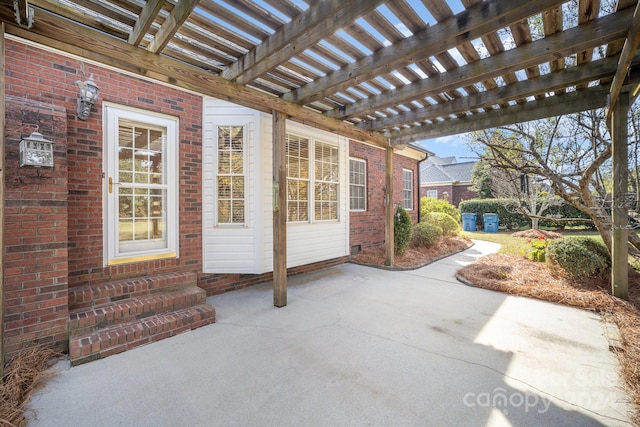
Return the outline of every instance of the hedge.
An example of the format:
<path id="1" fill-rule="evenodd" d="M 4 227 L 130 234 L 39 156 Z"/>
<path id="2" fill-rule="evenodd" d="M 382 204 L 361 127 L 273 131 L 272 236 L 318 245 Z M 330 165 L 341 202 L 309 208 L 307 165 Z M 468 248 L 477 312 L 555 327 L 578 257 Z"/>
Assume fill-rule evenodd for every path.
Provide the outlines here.
<path id="1" fill-rule="evenodd" d="M 476 228 L 480 230 L 484 228 L 484 224 L 482 215 L 486 213 L 496 213 L 499 217 L 499 228 L 506 229 L 517 229 L 530 227 L 531 221 L 528 217 L 520 213 L 516 208 L 516 202 L 512 199 L 472 199 L 465 201 L 461 201 L 459 207 L 460 213 L 476 213 Z M 588 215 L 563 201 L 558 205 L 547 208 L 542 216 L 552 215 L 556 215 L 562 218 L 580 218 L 589 219 Z M 567 222 L 563 221 L 540 220 L 539 226 L 544 227 L 551 227 L 584 226 L 590 229 L 594 229 L 595 227 L 592 221 L 571 221 Z"/>

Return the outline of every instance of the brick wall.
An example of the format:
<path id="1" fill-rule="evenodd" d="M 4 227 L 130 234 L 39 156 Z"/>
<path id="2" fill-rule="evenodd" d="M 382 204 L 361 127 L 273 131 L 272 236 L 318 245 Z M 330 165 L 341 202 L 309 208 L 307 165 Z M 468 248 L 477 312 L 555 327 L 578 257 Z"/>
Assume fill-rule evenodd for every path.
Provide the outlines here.
<path id="1" fill-rule="evenodd" d="M 473 199 L 476 196 L 476 192 L 470 189 L 470 185 L 465 184 L 457 185 L 448 184 L 444 185 L 430 185 L 421 187 L 420 196 L 426 196 L 428 190 L 438 190 L 438 199 L 443 199 L 456 206 L 458 206 L 461 201 Z"/>
<path id="2" fill-rule="evenodd" d="M 11 58 L 6 64 L 6 94 L 54 103 L 66 111 L 68 126 L 68 140 L 67 144 L 69 225 L 68 230 L 69 271 L 69 287 L 166 271 L 186 270 L 201 271 L 201 155 L 202 97 L 93 65 L 13 41 L 7 41 L 6 57 Z M 179 184 L 180 192 L 179 211 L 180 258 L 105 267 L 103 253 L 103 149 L 102 104 L 106 101 L 179 117 Z M 99 88 L 99 99 L 86 122 L 76 118 L 77 80 L 85 80 L 91 72 Z"/>
<path id="3" fill-rule="evenodd" d="M 460 202 L 466 200 L 474 199 L 477 193 L 470 189 L 470 185 L 457 185 L 453 187 L 453 203 L 455 206 L 459 206 Z"/>
<path id="4" fill-rule="evenodd" d="M 350 157 L 366 160 L 367 184 L 366 192 L 367 198 L 367 208 L 365 212 L 350 211 L 350 247 L 359 246 L 361 250 L 374 246 L 384 244 L 384 199 L 385 177 L 385 150 L 355 141 L 350 141 Z M 394 203 L 401 202 L 403 197 L 402 188 L 402 169 L 414 170 L 414 209 L 409 212 L 415 224 L 417 220 L 418 205 L 417 160 L 394 154 L 393 162 L 394 166 L 394 195 L 393 199 Z"/>
<path id="5" fill-rule="evenodd" d="M 64 351 L 68 344 L 68 302 L 67 201 L 67 161 L 66 150 L 67 136 L 66 113 L 64 109 L 54 104 L 8 95 L 5 100 L 6 120 L 5 177 L 4 244 L 5 354 L 9 357 L 18 350 L 37 344 L 45 345 Z M 54 168 L 19 167 L 19 142 L 37 128 L 42 135 L 54 143 Z"/>
<path id="6" fill-rule="evenodd" d="M 5 347 L 8 354 L 33 343 L 41 343 L 63 349 L 68 344 L 67 327 L 68 317 L 67 290 L 71 287 L 174 271 L 192 271 L 199 274 L 198 284 L 211 295 L 271 280 L 271 275 L 202 275 L 202 98 L 198 96 L 11 40 L 6 40 L 5 84 L 7 100 L 7 149 L 5 230 Z M 102 109 L 105 101 L 175 116 L 179 118 L 179 258 L 142 262 L 104 267 L 103 214 L 104 184 Z M 367 159 L 367 212 L 351 214 L 351 241 L 364 247 L 384 242 L 384 150 L 352 142 L 350 156 Z M 33 130 L 33 123 L 39 124 L 41 132 L 55 141 L 55 169 L 18 168 L 17 163 L 17 142 Z M 77 81 L 86 79 L 92 72 L 100 90 L 99 99 L 86 122 L 76 118 Z M 402 168 L 412 169 L 416 180 L 416 160 L 394 155 L 394 201 L 402 201 Z M 348 256 L 288 270 L 291 275 L 345 262 Z M 415 190 L 415 209 L 410 212 L 414 222 L 417 217 L 418 196 Z"/>

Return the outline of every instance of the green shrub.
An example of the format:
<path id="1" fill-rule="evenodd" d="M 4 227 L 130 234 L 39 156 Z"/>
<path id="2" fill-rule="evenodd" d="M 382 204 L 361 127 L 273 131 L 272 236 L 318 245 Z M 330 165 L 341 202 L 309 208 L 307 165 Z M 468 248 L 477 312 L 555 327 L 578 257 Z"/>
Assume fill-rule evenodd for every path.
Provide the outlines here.
<path id="1" fill-rule="evenodd" d="M 550 241 L 547 248 L 547 254 L 548 258 L 566 271 L 573 279 L 582 279 L 594 277 L 602 277 L 608 273 L 611 265 L 611 260 L 608 250 L 604 244 L 587 237 L 573 236 L 575 237 L 566 237 Z"/>
<path id="2" fill-rule="evenodd" d="M 460 217 L 460 213 L 456 207 L 445 200 L 428 197 L 422 197 L 420 200 L 420 212 L 421 218 L 428 213 L 433 212 L 440 212 L 445 213 L 451 216 L 455 219 L 457 219 Z"/>
<path id="3" fill-rule="evenodd" d="M 476 225 L 479 230 L 484 228 L 483 214 L 488 213 L 496 213 L 499 217 L 499 226 L 503 229 L 518 229 L 531 226 L 531 220 L 519 212 L 516 205 L 517 201 L 512 199 L 472 199 L 459 202 L 459 209 L 461 213 L 477 213 Z M 558 198 L 559 204 L 548 207 L 541 216 L 547 216 L 563 218 L 579 218 L 589 219 L 589 216 Z M 558 227 L 581 226 L 591 229 L 595 228 L 593 222 L 589 221 L 565 221 L 541 220 L 539 224 L 542 227 Z"/>
<path id="4" fill-rule="evenodd" d="M 424 247 L 428 247 L 434 244 L 443 233 L 442 228 L 434 224 L 426 222 L 421 222 L 415 226 L 413 232 L 412 241 L 414 245 Z"/>
<path id="5" fill-rule="evenodd" d="M 394 217 L 394 254 L 401 255 L 405 251 L 409 244 L 411 239 L 413 226 L 410 216 L 403 207 L 399 206 Z"/>
<path id="6" fill-rule="evenodd" d="M 458 221 L 449 215 L 445 213 L 439 212 L 431 212 L 424 215 L 421 219 L 422 222 L 426 222 L 437 226 L 441 228 L 443 232 L 443 235 L 447 236 L 454 235 L 458 234 L 460 227 Z"/>

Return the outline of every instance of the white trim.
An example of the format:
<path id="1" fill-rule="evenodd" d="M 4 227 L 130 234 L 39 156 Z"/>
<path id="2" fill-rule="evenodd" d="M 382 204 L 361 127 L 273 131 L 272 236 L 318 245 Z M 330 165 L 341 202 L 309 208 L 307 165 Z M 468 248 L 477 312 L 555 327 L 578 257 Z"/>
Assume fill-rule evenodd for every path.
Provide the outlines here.
<path id="1" fill-rule="evenodd" d="M 179 121 L 177 117 L 122 105 L 108 102 L 103 102 L 103 168 L 104 174 L 103 189 L 103 231 L 104 235 L 103 250 L 104 265 L 121 264 L 129 261 L 133 262 L 140 258 L 150 259 L 172 257 L 178 257 L 179 243 L 178 214 L 179 210 L 178 187 Z M 116 141 L 120 118 L 143 124 L 166 129 L 166 140 L 163 147 L 163 155 L 166 168 L 166 183 L 161 186 L 166 189 L 164 212 L 166 219 L 166 243 L 162 248 L 134 250 L 120 253 L 117 236 L 118 230 L 118 224 L 111 223 L 118 217 L 116 198 L 118 194 L 117 157 L 117 143 L 111 143 Z M 112 187 L 117 190 L 109 192 L 109 177 L 113 181 Z"/>
<path id="2" fill-rule="evenodd" d="M 367 168 L 368 164 L 367 160 L 355 157 L 348 157 L 348 181 L 347 185 L 349 186 L 348 196 L 349 204 L 349 212 L 367 212 L 367 204 L 368 186 L 367 184 L 368 172 Z M 351 170 L 350 166 L 352 160 L 364 164 L 364 184 L 361 186 L 364 187 L 364 208 L 360 209 L 353 209 L 351 206 Z"/>
<path id="3" fill-rule="evenodd" d="M 414 175 L 414 171 L 410 169 L 402 168 L 402 205 L 407 211 L 411 211 L 415 209 L 415 194 Z M 405 204 L 406 201 L 405 196 L 405 189 L 404 185 L 405 181 L 405 172 L 410 173 L 411 175 L 410 184 L 411 182 L 411 207 L 406 207 Z"/>
<path id="4" fill-rule="evenodd" d="M 213 211 L 215 227 L 246 227 L 248 221 L 247 214 L 248 216 L 249 184 L 249 178 L 248 161 L 250 148 L 248 142 L 249 123 L 239 124 L 226 124 L 216 123 L 214 126 L 215 150 L 213 161 L 215 180 L 217 185 L 217 180 L 220 175 L 219 172 L 218 155 L 219 151 L 218 144 L 218 129 L 221 127 L 243 127 L 243 173 L 242 175 L 244 179 L 244 221 L 241 223 L 220 223 L 218 216 L 219 211 L 218 206 L 219 201 L 218 192 L 218 186 L 216 185 L 214 189 L 214 195 L 216 203 L 214 213 Z"/>

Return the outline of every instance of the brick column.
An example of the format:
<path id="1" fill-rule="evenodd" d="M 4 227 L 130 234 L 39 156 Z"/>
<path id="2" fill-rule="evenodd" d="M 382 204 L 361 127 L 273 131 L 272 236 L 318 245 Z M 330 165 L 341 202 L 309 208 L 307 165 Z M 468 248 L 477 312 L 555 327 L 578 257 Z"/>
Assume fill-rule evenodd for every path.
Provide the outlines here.
<path id="1" fill-rule="evenodd" d="M 5 251 L 4 255 L 5 327 L 5 353 L 8 358 L 17 351 L 38 344 L 61 350 L 68 348 L 68 273 L 67 238 L 68 221 L 67 210 L 67 117 L 65 109 L 55 105 L 7 95 L 6 99 L 5 196 Z M 54 168 L 19 167 L 19 141 L 35 130 L 36 125 L 45 138 L 54 141 Z"/>

